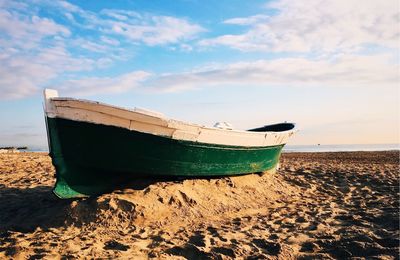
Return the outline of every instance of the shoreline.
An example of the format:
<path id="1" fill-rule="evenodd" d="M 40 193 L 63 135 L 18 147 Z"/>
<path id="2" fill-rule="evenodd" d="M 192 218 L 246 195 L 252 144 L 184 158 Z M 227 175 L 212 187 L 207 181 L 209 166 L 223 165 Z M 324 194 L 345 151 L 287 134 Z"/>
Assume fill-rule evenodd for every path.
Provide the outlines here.
<path id="1" fill-rule="evenodd" d="M 310 153 L 315 152 L 319 153 L 320 152 L 359 152 L 368 151 L 372 152 L 389 151 L 400 151 L 400 143 L 393 143 L 389 144 L 346 144 L 334 145 L 330 144 L 314 145 L 292 145 L 288 144 L 283 147 L 282 153 L 303 152 Z M 34 146 L 30 149 L 28 145 L 25 150 L 18 150 L 21 152 L 41 152 L 48 153 L 48 147 L 41 146 L 39 147 Z"/>
<path id="2" fill-rule="evenodd" d="M 365 150 L 345 151 L 286 151 L 282 150 L 281 154 L 312 154 L 317 153 L 315 154 L 334 153 L 371 153 L 390 152 L 395 152 L 400 153 L 400 149 L 390 149 L 388 150 Z M 18 154 L 16 153 L 27 154 L 31 153 L 34 154 L 43 154 L 48 155 L 50 151 L 21 151 L 17 152 L 6 152 L 1 154 Z"/>

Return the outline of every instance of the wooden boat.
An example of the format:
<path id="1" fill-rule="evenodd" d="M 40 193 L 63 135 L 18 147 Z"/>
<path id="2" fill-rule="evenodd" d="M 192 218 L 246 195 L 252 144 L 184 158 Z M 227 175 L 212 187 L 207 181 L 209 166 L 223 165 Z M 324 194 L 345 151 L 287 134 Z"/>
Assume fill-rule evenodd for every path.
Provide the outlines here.
<path id="1" fill-rule="evenodd" d="M 59 198 L 69 198 L 82 197 L 99 194 L 111 190 L 121 183 L 142 176 L 173 176 L 196 177 L 227 176 L 269 171 L 274 170 L 277 166 L 282 148 L 290 136 L 294 134 L 294 124 L 290 123 L 275 124 L 245 131 L 207 127 L 166 118 L 161 114 L 141 109 L 127 109 L 91 101 L 59 97 L 56 90 L 45 89 L 44 94 L 45 102 L 44 106 L 50 155 L 56 170 L 56 184 L 53 191 Z"/>

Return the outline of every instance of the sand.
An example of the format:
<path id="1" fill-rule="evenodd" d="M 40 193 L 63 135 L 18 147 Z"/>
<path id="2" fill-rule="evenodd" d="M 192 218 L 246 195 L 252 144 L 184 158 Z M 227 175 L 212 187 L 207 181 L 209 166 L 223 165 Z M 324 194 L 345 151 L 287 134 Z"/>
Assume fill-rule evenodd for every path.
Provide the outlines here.
<path id="1" fill-rule="evenodd" d="M 283 155 L 280 170 L 274 174 L 240 176 L 216 179 L 166 180 L 137 180 L 111 193 L 92 198 L 76 200 L 59 200 L 51 192 L 54 181 L 54 169 L 47 154 L 39 153 L 0 154 L 0 259 L 42 259 L 107 258 L 140 259 L 154 258 L 163 259 L 323 259 L 339 258 L 398 259 L 399 249 L 399 152 L 353 152 L 349 153 L 292 153 Z"/>

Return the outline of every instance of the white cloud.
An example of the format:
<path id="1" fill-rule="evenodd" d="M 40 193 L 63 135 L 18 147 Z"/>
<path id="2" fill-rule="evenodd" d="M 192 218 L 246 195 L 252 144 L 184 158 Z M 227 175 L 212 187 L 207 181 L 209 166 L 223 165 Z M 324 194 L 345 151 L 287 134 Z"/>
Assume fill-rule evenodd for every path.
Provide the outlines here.
<path id="1" fill-rule="evenodd" d="M 137 19 L 132 19 L 128 21 L 109 21 L 105 22 L 111 27 L 105 30 L 108 33 L 119 35 L 131 40 L 138 42 L 142 42 L 150 46 L 177 43 L 191 39 L 204 30 L 200 25 L 193 24 L 183 19 L 166 16 L 145 16 L 139 20 Z"/>
<path id="2" fill-rule="evenodd" d="M 344 56 L 331 60 L 310 60 L 303 58 L 284 58 L 272 60 L 260 60 L 252 62 L 242 62 L 224 65 L 214 66 L 214 68 L 179 74 L 171 74 L 158 77 L 146 82 L 144 85 L 154 91 L 159 91 L 172 92 L 190 89 L 220 86 L 279 86 L 277 85 L 298 87 L 307 86 L 323 87 L 328 86 L 338 87 L 351 86 L 364 86 L 397 87 L 400 79 L 399 68 L 388 62 L 388 56 L 384 55 L 368 56 Z"/>
<path id="3" fill-rule="evenodd" d="M 72 57 L 62 46 L 55 46 L 45 49 L 36 48 L 37 53 L 32 53 L 11 48 L 4 49 L 0 57 L 1 70 L 0 71 L 0 99 L 12 99 L 21 98 L 32 95 L 38 92 L 41 86 L 48 84 L 49 81 L 66 72 L 82 71 L 86 71 L 90 70 L 97 65 L 97 61 L 93 59 Z"/>
<path id="4" fill-rule="evenodd" d="M 77 48 L 81 48 L 91 52 L 98 53 L 105 53 L 110 51 L 109 42 L 110 41 L 107 42 L 103 41 L 98 43 L 91 40 L 88 40 L 83 38 L 79 38 L 75 40 L 74 39 L 73 43 Z"/>
<path id="5" fill-rule="evenodd" d="M 66 27 L 57 23 L 50 19 L 37 16 L 34 12 L 27 12 L 28 6 L 2 2 L 1 5 L 6 8 L 0 10 L 0 30 L 1 34 L 0 39 L 0 99 L 8 99 L 21 98 L 32 95 L 38 91 L 41 85 L 45 84 L 56 77 L 61 73 L 80 70 L 87 70 L 93 67 L 96 61 L 85 58 L 72 57 L 65 48 L 63 43 L 65 38 L 71 35 L 70 30 Z"/>
<path id="6" fill-rule="evenodd" d="M 70 95 L 75 95 L 79 96 L 86 95 L 90 95 L 106 93 L 119 93 L 127 91 L 135 88 L 139 86 L 141 82 L 145 80 L 151 76 L 151 74 L 147 72 L 143 71 L 134 71 L 129 73 L 123 74 L 116 77 L 94 77 L 71 80 L 65 81 L 64 83 L 57 87 L 57 89 L 62 90 L 63 93 Z"/>
<path id="7" fill-rule="evenodd" d="M 37 0 L 27 3 L 0 0 L 0 99 L 23 98 L 37 93 L 39 89 L 49 85 L 53 81 L 59 81 L 63 78 L 70 78 L 72 72 L 83 72 L 112 66 L 116 61 L 130 59 L 135 53 L 129 48 L 138 44 L 155 45 L 175 44 L 188 51 L 192 48 L 187 42 L 204 28 L 183 19 L 166 16 L 158 16 L 147 13 L 141 14 L 136 12 L 124 10 L 103 10 L 97 13 L 85 10 L 66 1 Z M 86 78 L 76 81 L 77 85 L 70 84 L 73 80 L 66 82 L 62 86 L 71 88 L 71 92 L 79 92 L 77 88 L 82 87 L 81 93 L 91 93 L 89 83 L 94 83 L 98 91 L 120 92 L 134 86 L 144 78 L 144 72 L 139 72 L 113 78 Z M 60 24 L 49 18 L 40 16 L 40 9 L 45 9 L 53 16 L 59 15 L 60 20 L 69 21 L 64 25 Z"/>
<path id="8" fill-rule="evenodd" d="M 265 7 L 279 10 L 278 14 L 267 18 L 261 14 L 255 16 L 230 19 L 224 22 L 226 23 L 250 26 L 249 30 L 242 34 L 229 34 L 200 41 L 200 45 L 206 46 L 223 45 L 245 51 L 301 52 L 319 51 L 324 52 L 347 52 L 359 47 L 364 44 L 374 44 L 391 48 L 398 48 L 400 32 L 399 25 L 400 19 L 399 4 L 397 0 L 376 1 L 372 0 L 363 1 L 355 0 L 337 0 L 333 1 L 313 0 L 307 1 L 279 0 L 270 3 Z"/>
<path id="9" fill-rule="evenodd" d="M 13 60 L 7 59 L 1 59 L 0 82 L 0 99 L 13 99 L 20 98 L 32 95 L 38 90 L 37 86 L 44 83 L 48 80 L 54 77 L 54 72 L 51 67 L 39 64 L 32 63 L 27 59 L 23 57 L 13 57 Z"/>
<path id="10" fill-rule="evenodd" d="M 134 11 L 128 10 L 110 9 L 103 9 L 101 12 L 101 14 L 103 14 L 109 17 L 113 18 L 117 20 L 125 21 L 133 18 L 134 19 L 141 19 L 142 17 L 139 13 Z"/>
<path id="11" fill-rule="evenodd" d="M 44 49 L 34 57 L 33 63 L 36 63 L 51 67 L 55 71 L 59 72 L 66 71 L 88 71 L 94 68 L 96 61 L 92 59 L 81 57 L 73 57 L 64 47 L 60 46 L 55 46 L 48 48 Z"/>
<path id="12" fill-rule="evenodd" d="M 101 41 L 105 43 L 113 46 L 117 46 L 121 44 L 120 43 L 118 40 L 108 37 L 104 36 L 102 36 L 100 37 Z"/>
<path id="13" fill-rule="evenodd" d="M 232 26 L 243 26 L 249 30 L 242 34 L 222 35 L 216 38 L 199 41 L 202 46 L 224 45 L 245 51 L 296 52 L 318 55 L 318 59 L 300 57 L 237 63 L 224 65 L 217 65 L 192 72 L 155 76 L 143 71 L 137 71 L 114 77 L 96 77 L 68 80 L 61 84 L 61 88 L 67 93 L 87 94 L 121 92 L 135 88 L 150 89 L 154 91 L 177 91 L 194 88 L 218 86 L 247 85 L 269 86 L 274 85 L 297 86 L 311 85 L 320 86 L 395 86 L 399 80 L 398 61 L 389 62 L 393 55 L 393 50 L 387 51 L 388 55 L 368 55 L 354 54 L 362 45 L 371 44 L 398 50 L 400 16 L 397 2 L 390 0 L 381 2 L 371 1 L 340 0 L 334 1 L 311 0 L 306 3 L 290 0 L 281 0 L 269 3 L 266 7 L 278 10 L 276 15 L 257 14 L 252 16 L 228 19 L 223 22 Z M 58 81 L 62 78 L 71 78 L 71 73 L 91 71 L 113 65 L 116 60 L 128 59 L 133 55 L 128 46 L 143 44 L 151 46 L 160 45 L 167 46 L 169 50 L 193 51 L 190 42 L 206 29 L 186 19 L 125 10 L 107 9 L 94 13 L 64 1 L 36 0 L 33 6 L 0 0 L 0 94 L 0 99 L 15 98 L 22 98 L 33 94 L 53 80 Z M 52 9 L 50 13 L 57 14 L 69 21 L 68 26 L 59 24 L 49 18 L 39 16 L 39 6 Z M 78 30 L 86 30 L 81 35 Z M 337 53 L 346 53 L 337 57 Z"/>
<path id="14" fill-rule="evenodd" d="M 224 21 L 225 24 L 242 25 L 252 25 L 256 23 L 267 21 L 270 17 L 271 16 L 265 15 L 254 15 L 254 16 L 239 18 L 235 18 L 229 19 Z"/>
<path id="15" fill-rule="evenodd" d="M 200 33 L 206 30 L 199 25 L 191 22 L 185 19 L 169 16 L 163 16 L 146 13 L 141 13 L 129 10 L 109 9 L 104 9 L 97 13 L 85 10 L 66 2 L 61 3 L 57 2 L 53 3 L 49 2 L 48 4 L 57 8 L 66 8 L 69 12 L 64 14 L 75 26 L 93 30 L 99 33 L 123 37 L 128 43 L 144 43 L 151 46 L 158 45 L 162 45 L 178 43 L 182 43 L 192 39 Z M 77 24 L 75 16 L 79 17 L 81 21 Z"/>
<path id="16" fill-rule="evenodd" d="M 0 30 L 4 35 L 10 39 L 8 45 L 12 45 L 15 47 L 26 48 L 25 45 L 29 47 L 37 43 L 44 38 L 50 36 L 58 35 L 69 36 L 70 32 L 68 28 L 64 26 L 60 25 L 56 23 L 52 20 L 47 18 L 42 18 L 35 15 L 31 16 L 27 16 L 19 14 L 15 12 L 10 12 L 6 10 L 0 10 Z"/>

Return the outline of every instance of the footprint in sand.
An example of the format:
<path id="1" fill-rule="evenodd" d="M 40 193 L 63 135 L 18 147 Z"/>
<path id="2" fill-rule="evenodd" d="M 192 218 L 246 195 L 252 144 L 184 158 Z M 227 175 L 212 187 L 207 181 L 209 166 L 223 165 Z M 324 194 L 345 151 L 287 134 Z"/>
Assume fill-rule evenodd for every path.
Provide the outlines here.
<path id="1" fill-rule="evenodd" d="M 192 244 L 196 246 L 203 247 L 205 246 L 205 242 L 204 240 L 205 236 L 198 231 L 196 231 L 195 234 L 190 237 L 188 243 Z"/>
<path id="2" fill-rule="evenodd" d="M 270 255 L 274 255 L 274 256 L 278 255 L 281 251 L 281 245 L 278 243 L 272 241 L 268 241 L 263 239 L 253 239 L 252 242 L 252 244 L 256 247 L 260 249 L 264 252 Z"/>
<path id="3" fill-rule="evenodd" d="M 106 250 L 112 250 L 127 251 L 130 247 L 121 243 L 118 242 L 114 240 L 106 241 L 103 248 Z"/>

